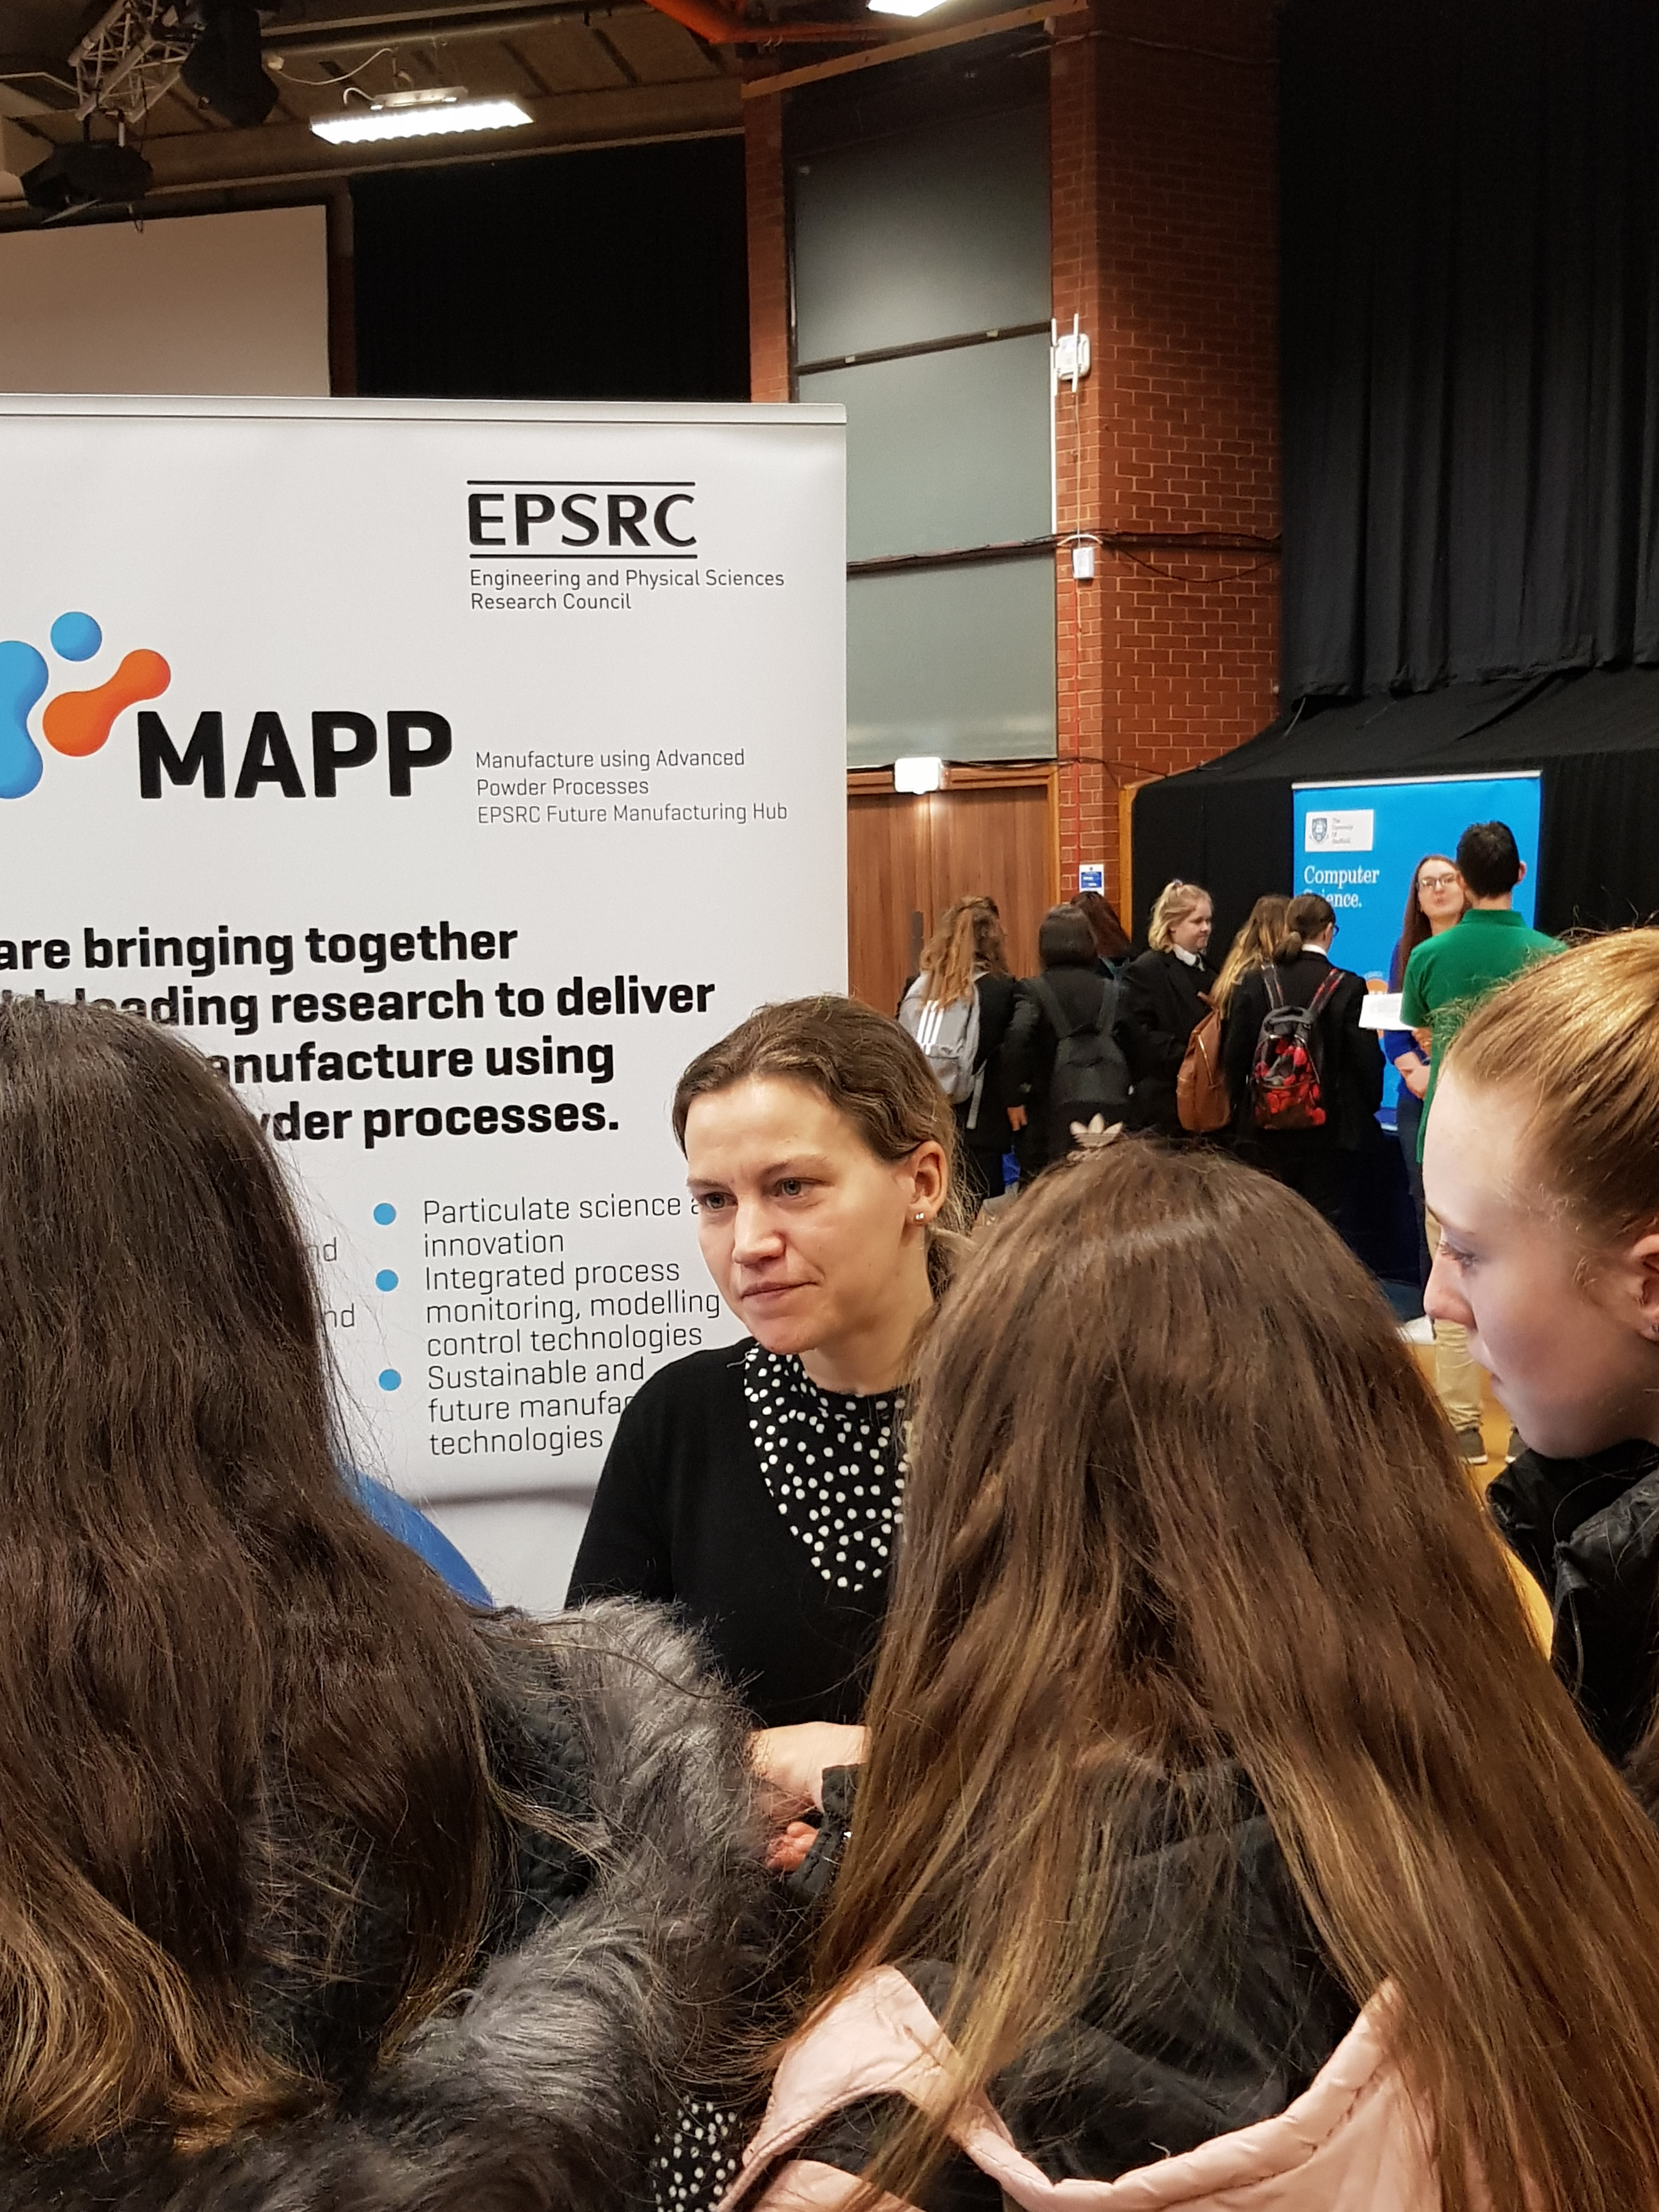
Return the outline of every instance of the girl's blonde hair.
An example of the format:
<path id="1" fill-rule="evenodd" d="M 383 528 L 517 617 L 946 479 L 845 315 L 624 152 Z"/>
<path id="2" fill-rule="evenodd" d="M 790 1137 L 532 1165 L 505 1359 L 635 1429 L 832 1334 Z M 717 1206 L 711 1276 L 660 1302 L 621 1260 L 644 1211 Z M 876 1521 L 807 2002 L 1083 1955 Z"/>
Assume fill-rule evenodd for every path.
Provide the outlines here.
<path id="1" fill-rule="evenodd" d="M 1290 900 L 1288 895 L 1273 894 L 1258 898 L 1230 948 L 1209 997 L 1213 1009 L 1224 1016 L 1240 981 L 1246 974 L 1264 969 L 1273 962 L 1274 949 L 1283 932 Z"/>
<path id="2" fill-rule="evenodd" d="M 1148 928 L 1148 944 L 1152 950 L 1165 951 L 1171 949 L 1173 927 L 1202 904 L 1212 904 L 1211 895 L 1201 885 L 1176 879 L 1165 885 L 1154 904 Z"/>
<path id="3" fill-rule="evenodd" d="M 979 972 L 1007 973 L 1004 933 L 994 902 L 982 894 L 957 899 L 942 912 L 921 953 L 921 966 L 927 1002 L 948 1006 L 964 997 Z"/>
<path id="4" fill-rule="evenodd" d="M 1510 1091 L 1526 1106 L 1529 1164 L 1535 1179 L 1591 1243 L 1609 1245 L 1659 1223 L 1659 930 L 1649 927 L 1589 939 L 1529 968 L 1479 1007 L 1450 1046 L 1446 1065 L 1464 1085 Z"/>

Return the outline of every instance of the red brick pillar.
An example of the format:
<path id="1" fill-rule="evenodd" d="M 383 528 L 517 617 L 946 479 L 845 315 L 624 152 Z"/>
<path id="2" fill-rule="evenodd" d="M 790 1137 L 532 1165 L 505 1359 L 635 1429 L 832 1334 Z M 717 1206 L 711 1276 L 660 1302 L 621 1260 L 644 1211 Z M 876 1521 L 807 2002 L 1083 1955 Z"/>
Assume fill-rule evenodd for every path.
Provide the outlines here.
<path id="1" fill-rule="evenodd" d="M 1074 889 L 1077 860 L 1104 859 L 1109 894 L 1120 882 L 1116 799 L 1120 786 L 1192 767 L 1249 737 L 1275 714 L 1279 629 L 1276 90 L 1271 0 L 1096 0 L 1087 17 L 1060 19 L 1051 60 L 1054 301 L 1063 329 L 1075 309 L 1092 339 L 1092 367 L 1074 417 L 1068 390 L 1056 402 L 1059 526 L 1100 533 L 1095 582 L 1073 585 L 1065 547 L 1059 561 L 1057 619 L 1063 892 Z"/>
<path id="2" fill-rule="evenodd" d="M 750 352 L 750 399 L 755 402 L 787 402 L 790 398 L 790 296 L 782 141 L 782 99 L 765 95 L 744 101 Z"/>
<path id="3" fill-rule="evenodd" d="M 1103 762 L 1103 679 L 1105 659 L 1104 602 L 1098 584 L 1074 581 L 1071 550 L 1063 542 L 1056 554 L 1056 663 L 1061 896 L 1076 892 L 1079 863 L 1109 857 L 1115 834 L 1115 796 L 1109 791 Z M 1067 18 L 1050 60 L 1050 155 L 1052 296 L 1054 318 L 1061 331 L 1070 331 L 1074 315 L 1097 350 L 1101 320 L 1097 42 L 1086 34 L 1067 37 L 1080 19 Z M 1059 532 L 1097 530 L 1101 487 L 1102 382 L 1097 372 L 1079 380 L 1076 393 L 1064 382 L 1054 398 L 1055 512 Z"/>

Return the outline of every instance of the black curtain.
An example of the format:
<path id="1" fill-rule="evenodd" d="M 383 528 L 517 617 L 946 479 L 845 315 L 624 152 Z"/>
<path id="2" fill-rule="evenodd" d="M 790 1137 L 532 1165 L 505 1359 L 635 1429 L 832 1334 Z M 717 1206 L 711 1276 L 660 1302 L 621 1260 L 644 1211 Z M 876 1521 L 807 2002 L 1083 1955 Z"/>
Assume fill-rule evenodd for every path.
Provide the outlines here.
<path id="1" fill-rule="evenodd" d="M 1640 0 L 1291 0 L 1282 16 L 1283 373 L 1285 459 L 1283 696 L 1386 691 L 1510 675 L 1659 661 L 1659 5 Z"/>
<path id="2" fill-rule="evenodd" d="M 746 399 L 750 397 L 743 145 L 739 139 L 717 139 L 366 173 L 352 180 L 358 390 L 371 396 L 647 400 Z"/>
<path id="3" fill-rule="evenodd" d="M 1422 694 L 1305 704 L 1253 740 L 1205 767 L 1144 787 L 1135 796 L 1133 819 L 1134 928 L 1143 936 L 1152 897 L 1173 876 L 1203 882 L 1216 902 L 1216 944 L 1225 945 L 1258 896 L 1293 888 L 1292 787 L 1297 783 L 1540 769 L 1543 786 L 1537 909 L 1540 927 L 1553 932 L 1626 927 L 1659 916 L 1659 670 L 1630 669 L 1455 684 Z"/>

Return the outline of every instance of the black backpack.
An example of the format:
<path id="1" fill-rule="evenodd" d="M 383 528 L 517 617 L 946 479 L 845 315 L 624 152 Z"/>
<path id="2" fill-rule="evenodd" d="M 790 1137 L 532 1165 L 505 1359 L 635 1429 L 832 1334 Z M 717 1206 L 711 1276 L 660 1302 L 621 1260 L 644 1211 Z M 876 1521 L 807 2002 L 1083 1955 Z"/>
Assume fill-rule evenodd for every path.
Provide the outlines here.
<path id="1" fill-rule="evenodd" d="M 1086 1126 L 1096 1115 L 1109 1123 L 1121 1120 L 1127 1106 L 1130 1085 L 1129 1067 L 1112 1034 L 1117 1004 L 1117 987 L 1113 981 L 1100 978 L 1101 1002 L 1094 1019 L 1077 1025 L 1069 1021 L 1054 989 L 1044 976 L 1036 976 L 1029 982 L 1058 1039 L 1048 1101 L 1048 1136 L 1049 1157 L 1059 1157 L 1073 1146 L 1072 1124 Z"/>
<path id="2" fill-rule="evenodd" d="M 1269 1004 L 1258 1036 L 1250 1078 L 1253 1125 L 1260 1131 L 1296 1132 L 1324 1127 L 1328 1118 L 1317 1021 L 1341 981 L 1343 971 L 1332 967 L 1306 1007 L 1288 1006 L 1276 967 L 1271 963 L 1262 971 Z"/>

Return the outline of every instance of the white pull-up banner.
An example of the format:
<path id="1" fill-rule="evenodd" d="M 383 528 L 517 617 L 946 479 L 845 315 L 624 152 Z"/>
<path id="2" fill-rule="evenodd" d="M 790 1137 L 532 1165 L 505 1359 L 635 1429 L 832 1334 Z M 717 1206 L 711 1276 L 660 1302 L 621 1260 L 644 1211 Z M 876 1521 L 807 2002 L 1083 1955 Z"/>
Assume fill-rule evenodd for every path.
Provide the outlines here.
<path id="1" fill-rule="evenodd" d="M 590 1483 L 625 1401 L 658 1364 L 736 1334 L 701 1265 L 667 1107 L 679 1069 L 761 1001 L 845 986 L 844 434 L 839 409 L 0 398 L 0 990 L 111 1001 L 189 1040 L 262 1117 L 306 1197 L 334 1347 L 368 1457 L 417 1499 Z"/>

